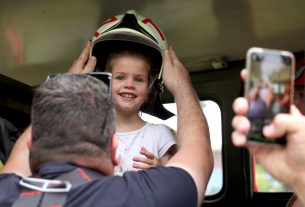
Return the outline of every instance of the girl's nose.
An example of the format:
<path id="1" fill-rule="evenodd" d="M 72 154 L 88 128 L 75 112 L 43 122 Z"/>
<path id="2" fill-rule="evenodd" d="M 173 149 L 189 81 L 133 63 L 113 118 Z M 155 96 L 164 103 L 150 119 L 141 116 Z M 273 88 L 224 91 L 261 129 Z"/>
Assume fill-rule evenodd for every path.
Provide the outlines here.
<path id="1" fill-rule="evenodd" d="M 128 88 L 135 88 L 135 84 L 133 80 L 134 79 L 129 78 L 127 80 L 126 78 L 125 87 Z"/>

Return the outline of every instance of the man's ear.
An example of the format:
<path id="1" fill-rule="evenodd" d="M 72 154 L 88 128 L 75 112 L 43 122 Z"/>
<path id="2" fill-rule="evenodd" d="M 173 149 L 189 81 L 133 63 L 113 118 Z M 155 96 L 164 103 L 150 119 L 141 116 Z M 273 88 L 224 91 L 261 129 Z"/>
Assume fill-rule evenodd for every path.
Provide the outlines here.
<path id="1" fill-rule="evenodd" d="M 119 157 L 117 152 L 118 148 L 118 139 L 116 135 L 115 134 L 112 136 L 111 151 L 111 156 L 113 165 L 116 166 L 119 164 L 121 157 L 120 159 L 120 155 Z"/>
<path id="2" fill-rule="evenodd" d="M 31 149 L 32 145 L 32 127 L 30 124 L 23 132 L 17 140 L 17 142 L 21 143 L 19 142 L 23 143 L 22 145 L 27 147 L 29 151 Z"/>
<path id="3" fill-rule="evenodd" d="M 32 126 L 31 125 L 26 129 L 27 133 L 26 131 L 27 135 L 26 133 L 27 139 L 27 145 L 30 150 L 32 146 Z"/>

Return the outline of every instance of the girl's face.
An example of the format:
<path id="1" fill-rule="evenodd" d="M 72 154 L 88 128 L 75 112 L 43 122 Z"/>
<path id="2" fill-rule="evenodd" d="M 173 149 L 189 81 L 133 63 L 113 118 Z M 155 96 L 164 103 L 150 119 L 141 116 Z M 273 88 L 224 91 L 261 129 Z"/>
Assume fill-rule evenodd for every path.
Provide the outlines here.
<path id="1" fill-rule="evenodd" d="M 117 113 L 138 113 L 141 107 L 147 98 L 148 90 L 148 86 L 150 66 L 145 59 L 139 56 L 130 54 L 126 55 L 117 56 L 111 59 L 110 64 L 110 70 L 112 74 L 112 94 L 116 107 Z"/>

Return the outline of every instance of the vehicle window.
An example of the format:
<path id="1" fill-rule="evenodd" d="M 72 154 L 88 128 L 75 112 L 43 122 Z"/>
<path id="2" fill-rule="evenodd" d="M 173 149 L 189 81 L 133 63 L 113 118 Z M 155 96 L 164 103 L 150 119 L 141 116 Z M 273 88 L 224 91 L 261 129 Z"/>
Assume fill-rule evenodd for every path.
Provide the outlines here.
<path id="1" fill-rule="evenodd" d="M 291 190 L 286 186 L 282 183 L 275 179 L 267 172 L 264 169 L 258 162 L 255 162 L 255 168 L 254 181 L 255 179 L 254 187 L 254 191 L 259 192 L 291 192 Z"/>
<path id="2" fill-rule="evenodd" d="M 223 185 L 223 179 L 222 158 L 221 154 L 222 150 L 222 136 L 221 115 L 220 108 L 216 102 L 210 100 L 206 100 L 200 102 L 200 103 L 208 122 L 210 135 L 214 139 L 211 139 L 211 143 L 213 151 L 214 161 L 214 169 L 207 188 L 206 195 L 209 196 L 217 194 L 222 189 Z M 143 113 L 142 114 L 142 118 L 146 121 L 153 123 L 161 123 L 166 125 L 176 132 L 177 130 L 177 116 L 174 116 L 166 120 L 162 120 L 153 116 Z M 163 106 L 168 110 L 177 115 L 176 104 L 174 103 L 168 103 Z"/>

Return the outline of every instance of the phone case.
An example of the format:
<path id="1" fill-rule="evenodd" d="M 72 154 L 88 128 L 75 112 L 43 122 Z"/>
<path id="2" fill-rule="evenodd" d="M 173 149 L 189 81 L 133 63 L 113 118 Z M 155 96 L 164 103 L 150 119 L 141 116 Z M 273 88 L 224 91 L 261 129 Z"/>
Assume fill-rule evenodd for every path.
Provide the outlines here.
<path id="1" fill-rule="evenodd" d="M 285 144 L 286 142 L 285 137 L 279 138 L 265 138 L 262 132 L 264 126 L 270 124 L 277 113 L 289 113 L 292 100 L 294 76 L 294 70 L 295 64 L 293 53 L 286 51 L 276 50 L 254 47 L 256 48 L 250 48 L 247 53 L 246 63 L 246 67 L 248 71 L 248 77 L 245 86 L 245 96 L 247 99 L 249 104 L 249 108 L 247 116 L 250 121 L 251 125 L 250 131 L 247 135 L 247 140 L 250 142 L 272 144 Z"/>

